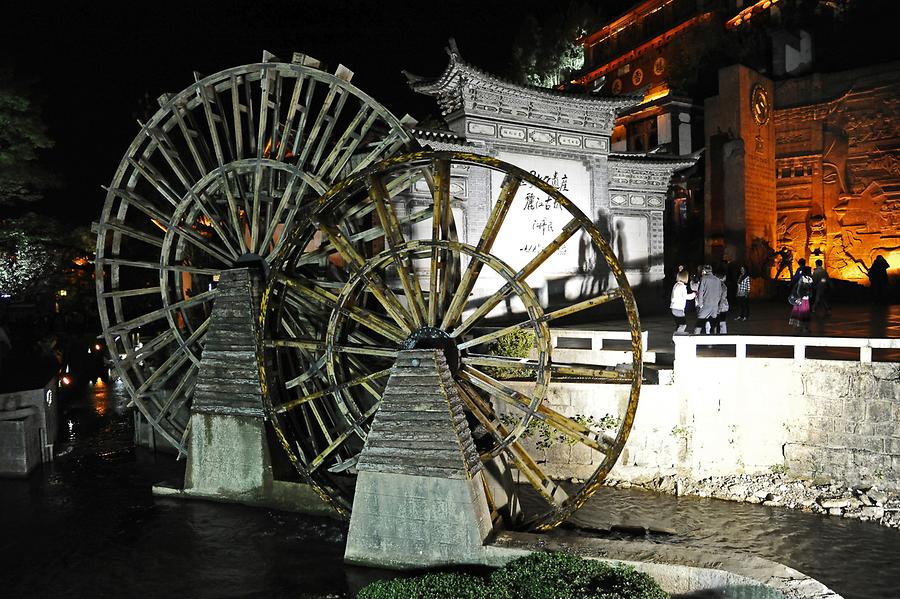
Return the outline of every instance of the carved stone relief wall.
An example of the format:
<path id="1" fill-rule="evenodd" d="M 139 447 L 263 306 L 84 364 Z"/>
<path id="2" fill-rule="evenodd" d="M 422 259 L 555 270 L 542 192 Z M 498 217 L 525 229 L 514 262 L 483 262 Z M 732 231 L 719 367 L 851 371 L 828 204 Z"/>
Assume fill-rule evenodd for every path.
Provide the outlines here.
<path id="1" fill-rule="evenodd" d="M 895 273 L 900 264 L 900 70 L 896 63 L 834 74 L 817 75 L 781 82 L 776 88 L 776 188 L 778 220 L 778 243 L 790 246 L 796 258 L 804 257 L 811 262 L 821 258 L 832 277 L 867 282 L 866 270 L 878 255 L 884 255 Z"/>

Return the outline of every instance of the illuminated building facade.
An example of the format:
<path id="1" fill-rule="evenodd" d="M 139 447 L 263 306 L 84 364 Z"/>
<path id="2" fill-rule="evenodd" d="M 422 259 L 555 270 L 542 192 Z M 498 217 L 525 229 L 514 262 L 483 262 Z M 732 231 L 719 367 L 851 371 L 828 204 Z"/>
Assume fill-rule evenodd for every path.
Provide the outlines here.
<path id="1" fill-rule="evenodd" d="M 645 93 L 644 101 L 619 114 L 611 139 L 612 151 L 644 151 L 677 156 L 704 149 L 704 167 L 670 191 L 667 218 L 673 244 L 666 246 L 683 260 L 684 244 L 678 245 L 678 237 L 702 237 L 702 258 L 745 261 L 757 275 L 768 275 L 773 252 L 787 246 L 795 259 L 822 260 L 832 277 L 866 282 L 866 270 L 878 254 L 885 256 L 895 272 L 900 261 L 900 65 L 893 63 L 819 74 L 816 54 L 829 44 L 828 28 L 840 22 L 855 0 L 644 0 L 584 39 L 585 67 L 571 83 L 574 87 L 615 97 Z M 753 58 L 728 67 L 708 60 L 710 48 L 723 50 L 756 43 Z M 738 48 L 737 55 L 750 57 L 751 48 Z M 886 58 L 870 53 L 872 63 Z"/>

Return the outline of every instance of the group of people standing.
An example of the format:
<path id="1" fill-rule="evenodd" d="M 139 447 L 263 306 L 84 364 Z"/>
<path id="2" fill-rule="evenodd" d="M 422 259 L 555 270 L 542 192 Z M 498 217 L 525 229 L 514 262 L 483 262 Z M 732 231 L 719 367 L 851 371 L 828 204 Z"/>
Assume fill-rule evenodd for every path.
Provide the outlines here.
<path id="1" fill-rule="evenodd" d="M 693 301 L 697 316 L 693 334 L 727 334 L 727 321 L 730 310 L 726 268 L 724 264 L 715 270 L 709 265 L 700 266 L 693 278 L 683 266 L 679 266 L 670 300 L 670 308 L 676 323 L 676 335 L 688 334 L 686 311 Z M 813 314 L 831 315 L 831 307 L 827 298 L 831 282 L 821 260 L 817 260 L 815 270 L 810 269 L 805 260 L 800 258 L 797 271 L 791 275 L 789 302 L 793 304 L 788 323 L 804 332 L 809 332 L 809 323 Z M 735 320 L 748 320 L 749 314 L 750 279 L 746 268 L 742 265 L 738 270 L 735 293 L 733 299 L 738 313 Z"/>
<path id="2" fill-rule="evenodd" d="M 686 312 L 689 302 L 693 301 L 696 309 L 697 318 L 693 334 L 727 334 L 727 319 L 730 308 L 726 283 L 727 269 L 723 266 L 715 270 L 709 265 L 704 265 L 699 268 L 696 276 L 692 278 L 684 266 L 679 266 L 671 296 L 670 306 L 676 325 L 675 334 L 689 334 L 687 329 Z M 735 300 L 739 312 L 736 320 L 746 320 L 749 316 L 749 304 L 750 278 L 744 266 L 739 270 Z"/>

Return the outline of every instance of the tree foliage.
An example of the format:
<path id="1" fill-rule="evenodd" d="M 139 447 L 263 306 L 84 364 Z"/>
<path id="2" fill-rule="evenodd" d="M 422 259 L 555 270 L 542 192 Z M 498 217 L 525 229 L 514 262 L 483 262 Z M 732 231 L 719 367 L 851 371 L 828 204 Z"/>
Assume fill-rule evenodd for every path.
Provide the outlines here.
<path id="1" fill-rule="evenodd" d="M 86 227 L 68 228 L 57 221 L 33 214 L 27 214 L 20 218 L 0 220 L 0 295 L 16 298 L 33 297 L 63 289 L 74 291 L 81 288 L 85 280 L 90 288 L 90 257 L 92 253 L 92 235 Z"/>
<path id="2" fill-rule="evenodd" d="M 32 95 L 26 86 L 14 81 L 11 75 L 11 69 L 0 66 L 0 206 L 41 199 L 44 190 L 55 184 L 55 178 L 40 162 L 41 153 L 54 145 L 48 133 Z"/>
<path id="3" fill-rule="evenodd" d="M 602 17 L 592 3 L 581 0 L 571 0 L 563 11 L 555 2 L 551 13 L 544 15 L 529 14 L 525 17 L 513 44 L 513 61 L 509 75 L 518 83 L 546 87 L 553 87 L 565 81 L 583 65 L 584 57 L 583 48 L 577 40 L 602 22 Z"/>

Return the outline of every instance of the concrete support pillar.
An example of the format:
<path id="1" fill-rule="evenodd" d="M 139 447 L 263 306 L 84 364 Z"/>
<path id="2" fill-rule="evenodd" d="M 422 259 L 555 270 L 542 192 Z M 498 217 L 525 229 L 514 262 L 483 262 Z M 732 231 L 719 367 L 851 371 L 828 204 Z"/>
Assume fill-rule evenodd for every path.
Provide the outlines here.
<path id="1" fill-rule="evenodd" d="M 262 282 L 260 274 L 253 268 L 225 270 L 221 275 L 200 366 L 191 412 L 191 431 L 185 479 L 185 491 L 228 498 L 262 496 L 265 488 L 271 486 L 271 465 L 264 428 L 265 420 L 257 360 L 257 341 L 256 326 Z"/>
<path id="2" fill-rule="evenodd" d="M 403 569 L 440 566 L 450 564 L 475 564 L 483 560 L 483 543 L 492 530 L 492 519 L 485 493 L 484 474 L 444 354 L 436 350 L 407 350 L 399 354 L 357 465 L 358 476 L 344 560 L 352 564 Z"/>

